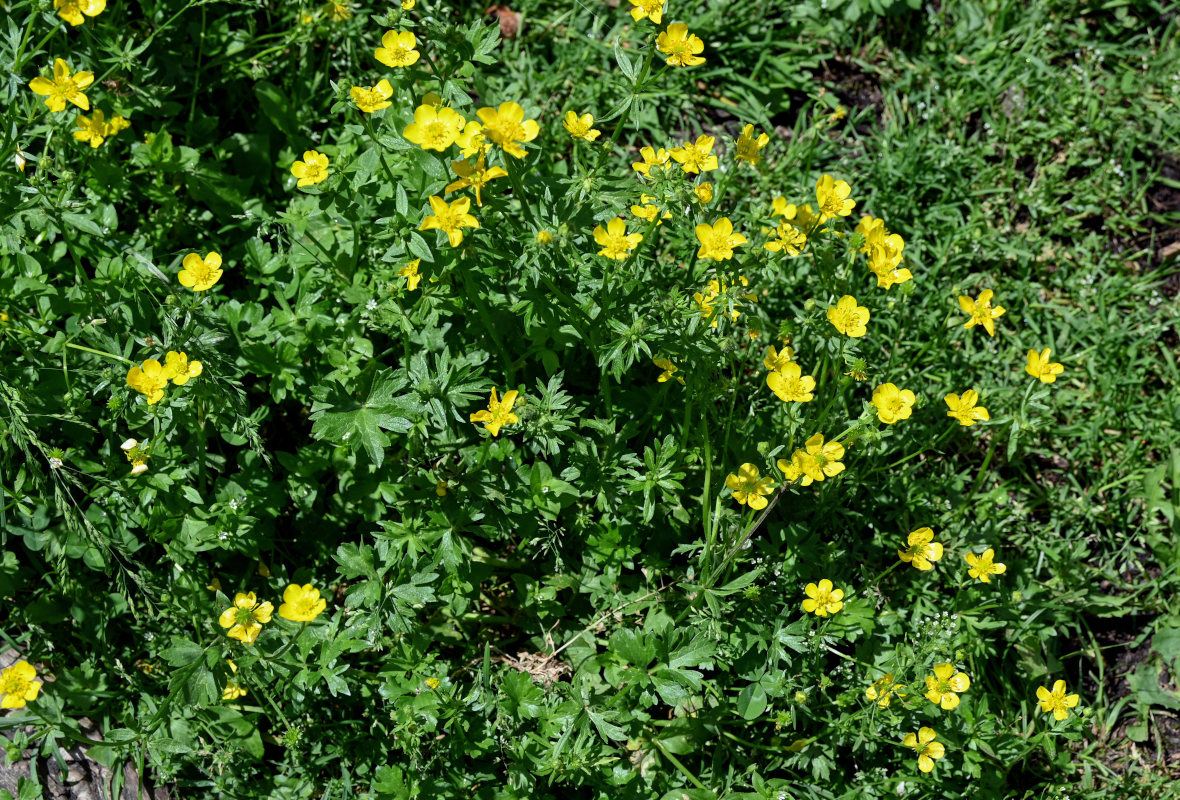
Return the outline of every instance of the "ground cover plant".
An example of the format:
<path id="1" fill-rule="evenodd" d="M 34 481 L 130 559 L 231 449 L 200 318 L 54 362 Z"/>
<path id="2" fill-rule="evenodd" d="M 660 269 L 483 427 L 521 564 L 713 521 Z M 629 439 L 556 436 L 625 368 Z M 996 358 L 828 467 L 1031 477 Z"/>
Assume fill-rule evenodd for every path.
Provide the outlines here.
<path id="1" fill-rule="evenodd" d="M 258 798 L 1080 798 L 1171 797 L 1180 745 L 1178 322 L 1180 219 L 1180 56 L 1175 9 L 1153 2 L 599 2 L 497 4 L 54 1 L 10 3 L 0 50 L 6 73 L 0 165 L 0 425 L 3 797 L 51 797 L 73 747 L 123 796 Z"/>

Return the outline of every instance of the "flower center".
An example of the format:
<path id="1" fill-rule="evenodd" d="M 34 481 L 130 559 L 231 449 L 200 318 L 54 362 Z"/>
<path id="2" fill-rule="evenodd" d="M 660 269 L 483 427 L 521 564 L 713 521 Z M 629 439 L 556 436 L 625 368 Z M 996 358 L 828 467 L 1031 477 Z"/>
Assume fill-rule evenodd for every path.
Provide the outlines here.
<path id="1" fill-rule="evenodd" d="M 240 608 L 236 610 L 235 621 L 240 625 L 246 625 L 254 620 L 253 608 Z"/>

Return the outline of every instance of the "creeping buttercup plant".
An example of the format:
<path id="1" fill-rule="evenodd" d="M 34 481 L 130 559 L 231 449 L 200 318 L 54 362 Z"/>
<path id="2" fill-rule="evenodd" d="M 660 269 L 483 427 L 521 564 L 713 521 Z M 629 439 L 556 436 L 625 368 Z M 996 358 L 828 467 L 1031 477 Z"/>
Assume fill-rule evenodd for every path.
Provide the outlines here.
<path id="1" fill-rule="evenodd" d="M 738 9 L 673 1 L 481 8 L 421 2 L 232 6 L 204 3 L 98 3 L 14 4 L 0 60 L 11 65 L 0 192 L 11 212 L 0 224 L 0 403 L 4 624 L 0 702 L 9 754 L 46 757 L 79 742 L 93 759 L 192 797 L 573 797 L 618 798 L 1049 797 L 1061 787 L 1113 798 L 1123 777 L 1096 753 L 1124 704 L 1110 702 L 1090 621 L 1139 607 L 1125 577 L 1127 553 L 1165 560 L 1175 500 L 1157 487 L 1180 476 L 1153 465 L 1178 437 L 1141 406 L 1132 415 L 1157 438 L 1140 462 L 1139 539 L 1102 549 L 1081 526 L 1128 481 L 1048 479 L 1051 456 L 1082 460 L 1106 430 L 1088 415 L 1136 398 L 1106 383 L 1120 330 L 1086 320 L 1121 302 L 1136 325 L 1160 325 L 1140 307 L 1149 279 L 1127 279 L 1096 302 L 1042 275 L 992 218 L 971 217 L 975 252 L 947 208 L 974 215 L 991 190 L 929 177 L 957 170 L 955 158 L 908 158 L 905 183 L 888 167 L 915 111 L 892 94 L 882 117 L 846 108 L 818 83 L 827 44 L 850 49 L 862 11 L 755 0 Z M 980 44 L 935 8 L 925 23 L 968 48 Z M 984 2 L 993 36 L 1027 30 Z M 1142 717 L 1156 695 L 1139 675 Z"/>

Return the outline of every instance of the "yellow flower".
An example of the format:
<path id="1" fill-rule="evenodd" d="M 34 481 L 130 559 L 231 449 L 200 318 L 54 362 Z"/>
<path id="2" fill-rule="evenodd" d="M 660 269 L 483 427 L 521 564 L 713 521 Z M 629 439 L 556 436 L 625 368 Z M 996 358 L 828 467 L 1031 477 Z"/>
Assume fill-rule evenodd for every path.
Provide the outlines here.
<path id="1" fill-rule="evenodd" d="M 941 743 L 934 741 L 937 735 L 933 729 L 922 726 L 917 733 L 907 733 L 903 738 L 903 745 L 914 749 L 918 757 L 919 769 L 923 772 L 928 773 L 932 771 L 934 766 L 934 759 L 942 758 L 945 754 L 945 748 Z"/>
<path id="2" fill-rule="evenodd" d="M 666 168 L 671 157 L 667 150 L 663 148 L 656 150 L 649 146 L 640 149 L 640 155 L 643 160 L 632 164 L 633 169 L 646 177 L 651 177 L 650 170 L 652 167 L 657 166 Z"/>
<path id="3" fill-rule="evenodd" d="M 926 571 L 933 568 L 933 562 L 938 561 L 943 555 L 943 544 L 933 541 L 934 531 L 929 527 L 922 527 L 908 534 L 907 547 L 897 551 L 901 562 L 910 563 L 919 570 Z"/>
<path id="4" fill-rule="evenodd" d="M 807 245 L 807 236 L 804 231 L 785 221 L 781 221 L 774 231 L 776 238 L 766 242 L 764 248 L 769 251 L 776 252 L 784 250 L 792 257 L 797 256 Z"/>
<path id="5" fill-rule="evenodd" d="M 827 308 L 827 317 L 830 323 L 842 334 L 855 338 L 863 337 L 867 331 L 866 324 L 870 317 L 869 309 L 858 305 L 856 299 L 849 295 L 844 295 L 838 302 L 836 306 Z"/>
<path id="6" fill-rule="evenodd" d="M 43 682 L 35 680 L 36 672 L 34 667 L 22 658 L 0 672 L 0 708 L 9 709 L 25 707 L 28 702 L 36 699 Z"/>
<path id="7" fill-rule="evenodd" d="M 291 168 L 291 174 L 298 179 L 297 186 L 302 187 L 317 184 L 325 180 L 329 174 L 329 161 L 328 157 L 314 150 L 304 151 L 302 161 L 296 159 Z"/>
<path id="8" fill-rule="evenodd" d="M 765 496 L 773 493 L 774 481 L 769 477 L 759 477 L 759 471 L 757 466 L 751 463 L 745 463 L 739 469 L 737 474 L 729 474 L 726 479 L 726 485 L 732 491 L 735 501 L 741 505 L 747 505 L 754 510 L 762 510 L 769 504 Z"/>
<path id="9" fill-rule="evenodd" d="M 247 691 L 235 677 L 229 677 L 221 696 L 222 701 L 231 701 L 236 700 L 247 694 Z M 227 659 L 227 662 L 234 676 L 236 676 L 238 669 L 232 660 Z"/>
<path id="10" fill-rule="evenodd" d="M 692 174 L 716 170 L 719 165 L 717 157 L 711 152 L 715 142 L 714 136 L 699 135 L 695 143 L 686 142 L 680 147 L 675 148 L 670 151 L 670 155 L 676 162 L 681 164 L 684 172 Z"/>
<path id="11" fill-rule="evenodd" d="M 902 254 L 905 242 L 899 234 L 889 234 L 882 228 L 875 228 L 872 236 L 868 238 L 867 251 L 869 269 L 878 278 L 878 287 L 887 290 L 893 286 L 912 279 L 912 273 L 906 268 L 901 266 Z"/>
<path id="12" fill-rule="evenodd" d="M 285 619 L 298 622 L 311 622 L 326 609 L 326 601 L 320 597 L 320 592 L 309 583 L 302 586 L 291 584 L 284 590 L 283 601 L 279 608 L 279 616 Z"/>
<path id="13" fill-rule="evenodd" d="M 46 96 L 45 103 L 51 112 L 58 112 L 64 110 L 67 101 L 87 112 L 90 108 L 88 99 L 83 92 L 93 83 L 94 75 L 87 71 L 80 71 L 72 75 L 68 65 L 63 59 L 57 58 L 54 63 L 54 75 L 52 80 L 42 77 L 33 78 L 28 85 L 35 94 Z"/>
<path id="14" fill-rule="evenodd" d="M 125 453 L 127 459 L 132 464 L 131 475 L 137 475 L 147 471 L 146 462 L 150 455 L 150 448 L 145 445 L 141 446 L 135 438 L 129 438 L 122 443 L 120 447 Z"/>
<path id="15" fill-rule="evenodd" d="M 352 17 L 353 15 L 347 0 L 329 2 L 325 6 L 325 11 L 329 14 L 331 21 L 338 23 L 343 22 Z"/>
<path id="16" fill-rule="evenodd" d="M 821 482 L 827 477 L 833 477 L 843 471 L 846 467 L 841 461 L 845 453 L 845 447 L 838 442 L 824 443 L 824 436 L 818 432 L 806 441 L 804 449 L 797 450 L 792 459 L 796 468 L 803 472 L 801 485 L 805 487 L 815 482 Z M 780 463 L 780 467 L 786 474 L 787 470 Z"/>
<path id="17" fill-rule="evenodd" d="M 204 370 L 200 361 L 189 361 L 185 352 L 168 351 L 166 354 L 164 372 L 175 385 L 183 385 L 193 378 L 200 376 Z"/>
<path id="18" fill-rule="evenodd" d="M 669 219 L 673 216 L 661 207 L 655 204 L 655 198 L 642 193 L 641 198 L 641 205 L 632 205 L 630 208 L 632 214 L 644 220 L 649 223 L 655 222 L 662 225 L 662 219 Z M 662 217 L 659 215 L 663 212 Z"/>
<path id="19" fill-rule="evenodd" d="M 172 376 L 157 359 L 147 359 L 140 368 L 134 366 L 129 369 L 126 380 L 129 387 L 147 396 L 147 405 L 154 405 L 164 398 L 164 390 Z"/>
<path id="20" fill-rule="evenodd" d="M 229 629 L 227 635 L 248 645 L 252 645 L 261 633 L 262 625 L 271 621 L 273 606 L 269 601 L 258 603 L 255 594 L 251 592 L 247 594 L 238 592 L 235 596 L 233 606 L 223 611 L 219 618 L 220 627 Z"/>
<path id="21" fill-rule="evenodd" d="M 813 398 L 812 392 L 817 384 L 813 376 L 802 376 L 802 369 L 797 363 L 789 362 L 782 366 L 781 369 L 769 372 L 766 379 L 767 386 L 784 402 L 810 402 Z"/>
<path id="22" fill-rule="evenodd" d="M 850 187 L 846 181 L 836 181 L 829 175 L 825 174 L 817 181 L 816 190 L 816 195 L 820 213 L 819 222 L 822 223 L 836 216 L 849 216 L 856 202 L 849 199 Z"/>
<path id="23" fill-rule="evenodd" d="M 182 262 L 182 269 L 178 275 L 178 280 L 181 285 L 196 291 L 206 291 L 218 282 L 223 273 L 221 256 L 216 252 L 209 252 L 203 257 L 196 253 L 187 254 Z"/>
<path id="24" fill-rule="evenodd" d="M 355 105 L 364 113 L 372 113 L 388 107 L 392 104 L 389 99 L 393 93 L 392 85 L 385 78 L 372 87 L 353 86 L 350 90 L 350 94 Z"/>
<path id="25" fill-rule="evenodd" d="M 876 408 L 878 419 L 885 424 L 894 424 L 902 420 L 910 418 L 912 411 L 912 407 L 916 400 L 915 394 L 909 390 L 901 390 L 893 383 L 886 383 L 875 387 L 870 404 Z"/>
<path id="26" fill-rule="evenodd" d="M 420 263 L 420 259 L 414 259 L 399 270 L 398 276 L 406 278 L 408 291 L 412 291 L 416 290 L 422 277 L 418 271 Z"/>
<path id="27" fill-rule="evenodd" d="M 131 123 L 125 118 L 118 114 L 114 114 L 106 124 L 106 130 L 104 135 L 107 137 L 113 136 L 122 130 L 129 128 Z"/>
<path id="28" fill-rule="evenodd" d="M 772 201 L 771 216 L 781 216 L 789 220 L 795 219 L 797 212 L 797 206 L 787 202 L 785 197 L 781 196 L 776 196 Z"/>
<path id="29" fill-rule="evenodd" d="M 392 68 L 404 68 L 412 65 L 419 60 L 420 54 L 416 47 L 416 36 L 410 31 L 400 32 L 390 30 L 385 32 L 382 38 L 382 46 L 377 48 L 374 53 L 376 60 Z"/>
<path id="30" fill-rule="evenodd" d="M 594 240 L 603 248 L 598 254 L 614 260 L 625 260 L 632 250 L 644 239 L 641 233 L 626 234 L 626 225 L 623 219 L 617 217 L 608 221 L 605 228 L 599 224 L 593 231 Z"/>
<path id="31" fill-rule="evenodd" d="M 978 391 L 972 390 L 965 390 L 961 397 L 955 393 L 946 394 L 944 400 L 949 409 L 947 415 L 958 420 L 962 426 L 968 427 L 979 421 L 986 421 L 991 419 L 986 408 L 976 405 L 979 399 Z"/>
<path id="32" fill-rule="evenodd" d="M 978 297 L 974 300 L 968 296 L 959 296 L 958 301 L 962 310 L 971 315 L 970 319 L 964 324 L 964 328 L 970 328 L 981 324 L 987 331 L 990 337 L 995 335 L 994 320 L 1003 315 L 1006 310 L 1000 306 L 992 307 L 991 302 L 994 292 L 988 289 L 980 292 Z"/>
<path id="33" fill-rule="evenodd" d="M 482 205 L 481 190 L 493 179 L 509 175 L 503 168 L 498 166 L 487 168 L 485 164 L 485 157 L 481 155 L 473 167 L 468 161 L 460 161 L 452 162 L 451 169 L 460 179 L 445 186 L 444 194 L 448 194 L 459 189 L 471 187 L 474 191 L 478 207 Z"/>
<path id="34" fill-rule="evenodd" d="M 814 583 L 808 583 L 805 588 L 806 599 L 802 603 L 801 607 L 804 612 L 813 613 L 817 616 L 826 616 L 837 613 L 842 609 L 843 605 L 842 599 L 844 595 L 843 590 L 834 588 L 832 581 L 823 578 L 818 585 Z"/>
<path id="35" fill-rule="evenodd" d="M 1066 695 L 1066 684 L 1064 680 L 1057 680 L 1051 693 L 1045 686 L 1039 687 L 1036 692 L 1041 710 L 1046 713 L 1053 713 L 1055 720 L 1060 721 L 1066 719 L 1069 714 L 1068 709 L 1078 706 L 1079 696 L 1075 694 Z"/>
<path id="36" fill-rule="evenodd" d="M 637 22 L 642 19 L 647 18 L 657 25 L 662 24 L 662 13 L 664 0 L 628 0 L 633 7 L 630 12 L 633 19 Z"/>
<path id="37" fill-rule="evenodd" d="M 945 710 L 952 710 L 960 704 L 958 693 L 966 692 L 970 686 L 970 680 L 965 673 L 957 672 L 951 663 L 942 663 L 934 666 L 934 675 L 926 677 L 926 684 L 927 690 L 925 697 Z"/>
<path id="38" fill-rule="evenodd" d="M 563 120 L 563 126 L 573 138 L 593 142 L 598 138 L 601 132 L 593 128 L 594 118 L 592 114 L 587 113 L 579 117 L 574 111 L 566 111 Z"/>
<path id="39" fill-rule="evenodd" d="M 54 0 L 54 8 L 58 10 L 58 15 L 72 26 L 77 26 L 83 24 L 85 16 L 95 17 L 104 11 L 106 6 L 106 0 Z"/>
<path id="40" fill-rule="evenodd" d="M 694 299 L 701 311 L 701 317 L 707 319 L 712 317 L 711 328 L 717 328 L 721 315 L 714 315 L 714 302 L 722 293 L 728 293 L 730 287 L 724 282 L 713 278 L 709 283 L 704 293 L 698 292 L 694 294 Z M 739 299 L 756 303 L 756 295 L 749 293 L 744 293 L 734 300 L 734 310 L 729 312 L 730 319 L 735 323 L 740 316 L 740 312 L 736 309 L 741 306 Z M 743 287 L 748 286 L 748 280 L 743 276 L 739 276 L 739 281 Z"/>
<path id="41" fill-rule="evenodd" d="M 416 108 L 413 122 L 407 125 L 403 132 L 404 137 L 411 142 L 429 150 L 444 151 L 452 145 L 463 131 L 467 120 L 451 108 L 424 104 Z"/>
<path id="42" fill-rule="evenodd" d="M 1028 350 L 1026 371 L 1030 376 L 1037 378 L 1044 383 L 1052 383 L 1056 381 L 1056 377 L 1064 371 L 1062 363 L 1050 363 L 1051 349 L 1046 348 L 1039 353 L 1035 350 Z"/>
<path id="43" fill-rule="evenodd" d="M 429 201 L 433 214 L 425 217 L 419 226 L 419 230 L 441 229 L 445 232 L 452 247 L 457 247 L 462 243 L 463 235 L 461 228 L 467 227 L 474 228 L 480 228 L 478 220 L 472 215 L 468 213 L 470 206 L 470 198 L 461 198 L 448 205 L 444 199 L 436 196 L 430 196 Z"/>
<path id="44" fill-rule="evenodd" d="M 990 583 L 990 576 L 1006 573 L 1006 565 L 994 562 L 994 551 L 991 547 L 978 556 L 969 552 L 964 557 L 970 568 L 968 572 L 969 576 L 985 583 Z"/>
<path id="45" fill-rule="evenodd" d="M 85 115 L 79 114 L 76 118 L 77 130 L 73 131 L 73 138 L 79 141 L 86 142 L 93 148 L 100 147 L 108 133 L 108 124 L 104 119 L 104 113 L 99 109 L 95 109 L 92 117 L 88 119 Z"/>
<path id="46" fill-rule="evenodd" d="M 511 409 L 519 394 L 516 390 L 507 391 L 501 401 L 497 396 L 497 390 L 493 387 L 491 391 L 487 410 L 481 410 L 470 415 L 470 421 L 476 423 L 484 422 L 484 426 L 495 438 L 503 426 L 517 423 L 519 419 L 516 414 L 511 413 Z"/>
<path id="47" fill-rule="evenodd" d="M 460 149 L 460 155 L 464 158 L 469 158 L 477 154 L 481 155 L 485 154 L 488 148 L 488 144 L 484 134 L 484 127 L 475 121 L 469 121 L 455 139 L 455 143 Z"/>
<path id="48" fill-rule="evenodd" d="M 735 247 L 745 244 L 747 240 L 741 233 L 734 233 L 732 222 L 726 217 L 721 217 L 712 226 L 706 223 L 697 225 L 695 230 L 700 246 L 697 257 L 717 260 L 728 260 L 732 258 Z"/>
<path id="49" fill-rule="evenodd" d="M 541 245 L 545 245 L 551 243 L 553 240 L 553 236 L 548 230 L 541 230 L 536 235 L 536 242 Z"/>
<path id="50" fill-rule="evenodd" d="M 477 115 L 483 124 L 485 135 L 505 152 L 519 158 L 526 157 L 526 151 L 519 143 L 529 142 L 535 139 L 539 133 L 539 125 L 535 119 L 525 120 L 523 107 L 515 102 L 504 102 L 497 108 L 485 107 L 478 110 Z"/>
<path id="51" fill-rule="evenodd" d="M 755 138 L 753 134 L 754 128 L 753 124 L 746 124 L 736 142 L 736 150 L 735 159 L 745 161 L 753 165 L 759 164 L 762 159 L 760 152 L 769 142 L 769 136 L 764 132 Z"/>
<path id="52" fill-rule="evenodd" d="M 660 357 L 653 360 L 653 364 L 663 371 L 657 379 L 658 382 L 662 383 L 666 382 L 674 377 L 682 385 L 686 384 L 683 376 L 675 375 L 675 373 L 679 371 L 679 367 L 667 358 Z"/>
<path id="53" fill-rule="evenodd" d="M 444 497 L 448 494 L 449 488 L 447 481 L 440 480 L 436 482 L 436 486 L 435 490 L 438 497 Z"/>
<path id="54" fill-rule="evenodd" d="M 785 346 L 781 352 L 777 351 L 775 346 L 771 345 L 768 349 L 767 353 L 763 361 L 764 366 L 770 371 L 780 371 L 786 366 L 794 361 L 794 350 L 789 346 Z"/>
<path id="55" fill-rule="evenodd" d="M 404 10 L 412 10 L 416 4 L 416 0 L 401 0 L 400 6 Z"/>
<path id="56" fill-rule="evenodd" d="M 879 708 L 888 708 L 891 702 L 891 696 L 896 695 L 900 700 L 908 695 L 905 684 L 896 683 L 892 673 L 887 673 L 875 681 L 867 688 L 865 693 L 867 698 L 872 701 L 877 701 Z"/>
<path id="57" fill-rule="evenodd" d="M 701 204 L 707 204 L 712 201 L 714 194 L 713 185 L 709 182 L 702 182 L 694 187 L 694 191 L 698 199 Z"/>
<path id="58" fill-rule="evenodd" d="M 667 56 L 667 63 L 672 66 L 679 66 L 690 67 L 704 63 L 705 59 L 699 55 L 704 50 L 704 43 L 698 36 L 689 34 L 686 25 L 682 23 L 672 23 L 656 38 L 656 48 Z"/>

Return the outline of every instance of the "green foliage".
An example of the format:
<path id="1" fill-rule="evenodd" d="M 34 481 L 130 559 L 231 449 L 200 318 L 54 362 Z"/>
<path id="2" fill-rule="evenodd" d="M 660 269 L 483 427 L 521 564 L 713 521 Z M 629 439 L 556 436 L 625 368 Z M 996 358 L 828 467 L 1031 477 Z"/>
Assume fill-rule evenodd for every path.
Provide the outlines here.
<path id="1" fill-rule="evenodd" d="M 418 1 L 413 7 L 114 0 L 72 27 L 46 1 L 14 2 L 0 38 L 0 62 L 7 66 L 0 149 L 0 594 L 6 608 L 0 666 L 24 659 L 43 682 L 27 705 L 0 719 L 10 760 L 69 744 L 112 766 L 129 762 L 182 797 L 593 798 L 1170 797 L 1180 622 L 1174 607 L 1180 537 L 1176 231 L 1180 227 L 1180 51 L 1175 13 L 1156 2 L 667 2 L 662 24 L 632 19 L 627 1 L 484 7 Z M 462 156 L 463 143 L 425 150 L 406 131 L 431 92 L 468 122 L 518 103 L 538 123 L 520 159 L 495 143 Z M 86 89 L 91 119 L 124 116 L 131 126 L 94 143 L 74 134 L 81 111 L 52 111 L 30 87 L 58 58 L 95 75 Z M 703 40 L 705 64 L 667 67 L 656 36 L 675 21 Z M 430 198 L 477 200 L 471 185 L 454 185 L 484 167 L 476 228 L 423 223 L 444 213 Z M 815 396 L 786 402 L 767 383 L 773 348 L 793 359 Z M 719 169 L 631 167 L 712 136 Z M 950 664 L 971 679 L 956 708 L 923 697 L 936 665 Z M 400 69 L 374 57 L 385 30 L 413 31 L 421 57 Z M 994 290 L 996 336 L 966 328 L 958 297 Z M 817 182 L 824 174 L 849 183 L 856 210 L 821 221 Z M 930 571 L 899 560 L 910 532 L 929 526 L 943 551 Z M 873 389 L 888 382 L 916 394 L 910 417 L 884 422 Z M 839 333 L 828 312 L 847 294 L 870 313 L 863 338 Z M 946 395 L 978 391 L 991 418 L 963 427 L 947 414 Z M 1060 680 L 1081 700 L 1062 721 L 1039 709 L 1036 690 Z M 902 737 L 929 727 L 946 753 L 925 773 Z M 181 285 L 178 274 L 215 251 L 221 277 L 207 290 Z M 1065 371 L 1043 384 L 1025 371 L 1027 351 L 1049 349 Z M 727 218 L 746 241 L 710 259 L 708 229 Z M 390 80 L 389 107 L 365 114 L 352 89 Z M 596 116 L 594 141 L 574 139 L 561 125 L 565 111 Z M 311 584 L 327 609 L 301 620 L 290 588 Z M 767 134 L 758 164 L 736 159 L 745 126 Z M 979 582 L 966 571 L 986 548 L 1007 568 Z M 328 157 L 327 179 L 299 186 L 293 166 Z M 892 253 L 859 217 L 880 217 L 905 243 Z M 643 238 L 605 257 L 615 218 Z M 162 362 L 163 398 L 151 403 L 152 360 Z M 42 797 L 42 786 L 22 777 L 15 796 Z M 227 633 L 258 618 L 253 642 Z"/>

